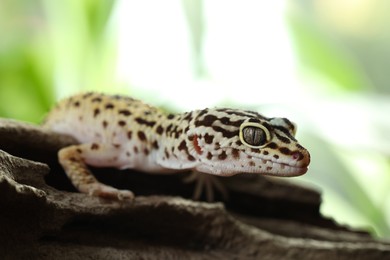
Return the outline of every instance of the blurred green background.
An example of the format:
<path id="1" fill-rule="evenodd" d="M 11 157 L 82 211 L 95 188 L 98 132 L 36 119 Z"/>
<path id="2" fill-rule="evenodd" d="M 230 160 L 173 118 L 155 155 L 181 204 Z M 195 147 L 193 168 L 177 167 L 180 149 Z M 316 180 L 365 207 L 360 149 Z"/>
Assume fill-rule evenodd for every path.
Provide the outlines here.
<path id="1" fill-rule="evenodd" d="M 197 0 L 141 1 L 119 1 L 75 0 L 61 1 L 39 0 L 0 0 L 0 116 L 39 123 L 56 100 L 76 92 L 91 90 L 129 94 L 155 105 L 178 111 L 217 106 L 239 107 L 259 111 L 269 116 L 286 116 L 298 124 L 298 139 L 311 151 L 312 163 L 309 172 L 304 176 L 292 180 L 323 191 L 322 213 L 352 227 L 369 229 L 374 235 L 390 238 L 390 16 L 390 1 L 380 0 L 338 1 L 334 0 L 294 1 L 201 1 Z"/>

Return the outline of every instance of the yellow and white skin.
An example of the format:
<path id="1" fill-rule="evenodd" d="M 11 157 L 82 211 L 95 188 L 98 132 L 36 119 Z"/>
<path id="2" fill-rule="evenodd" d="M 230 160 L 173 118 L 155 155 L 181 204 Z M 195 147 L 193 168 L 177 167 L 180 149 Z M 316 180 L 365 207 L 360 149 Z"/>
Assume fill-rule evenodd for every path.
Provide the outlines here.
<path id="1" fill-rule="evenodd" d="M 134 194 L 129 190 L 120 190 L 99 182 L 88 169 L 88 165 L 96 167 L 115 167 L 119 169 L 136 169 L 144 172 L 157 174 L 178 173 L 188 171 L 194 172 L 186 180 L 198 182 L 193 196 L 198 199 L 204 189 L 208 200 L 213 200 L 213 187 L 224 193 L 224 190 L 220 183 L 206 176 L 230 176 L 242 173 L 248 173 L 288 177 L 301 175 L 307 172 L 310 161 L 310 153 L 295 140 L 296 126 L 286 118 L 268 118 L 256 112 L 236 109 L 222 108 L 196 110 L 178 114 L 168 114 L 131 97 L 90 92 L 73 96 L 60 101 L 48 115 L 42 126 L 46 129 L 71 136 L 78 140 L 79 144 L 63 148 L 58 153 L 59 161 L 72 183 L 79 191 L 90 195 L 120 200 L 133 200 Z"/>

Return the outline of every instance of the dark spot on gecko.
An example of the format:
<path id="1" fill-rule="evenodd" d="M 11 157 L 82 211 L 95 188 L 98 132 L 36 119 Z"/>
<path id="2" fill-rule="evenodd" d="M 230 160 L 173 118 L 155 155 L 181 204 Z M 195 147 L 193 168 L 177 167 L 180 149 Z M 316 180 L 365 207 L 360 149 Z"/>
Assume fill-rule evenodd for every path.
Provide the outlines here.
<path id="1" fill-rule="evenodd" d="M 296 144 L 296 147 L 299 149 L 306 149 L 304 147 L 299 144 Z"/>
<path id="2" fill-rule="evenodd" d="M 196 120 L 195 122 L 195 126 L 211 126 L 213 122 L 214 122 L 219 119 L 217 118 L 219 117 L 212 115 L 206 115 L 203 120 Z M 201 115 L 201 113 L 200 113 L 198 117 L 202 116 Z"/>
<path id="3" fill-rule="evenodd" d="M 127 151 L 126 154 L 127 157 L 130 157 L 131 155 L 129 151 Z"/>
<path id="4" fill-rule="evenodd" d="M 221 151 L 223 152 L 219 155 L 218 154 L 218 159 L 223 160 L 225 160 L 227 157 L 227 155 L 225 151 Z"/>
<path id="5" fill-rule="evenodd" d="M 272 167 L 269 166 L 265 169 L 268 171 L 272 170 Z"/>
<path id="6" fill-rule="evenodd" d="M 137 148 L 135 145 L 133 149 L 135 153 L 138 153 L 139 152 L 138 147 Z"/>
<path id="7" fill-rule="evenodd" d="M 128 131 L 127 134 L 128 139 L 131 139 L 132 137 L 132 131 Z"/>
<path id="8" fill-rule="evenodd" d="M 156 140 L 152 143 L 152 147 L 155 149 L 158 149 L 159 147 L 158 142 Z"/>
<path id="9" fill-rule="evenodd" d="M 143 125 L 150 126 L 148 127 L 152 127 L 157 123 L 154 121 L 148 121 L 142 118 L 135 118 L 135 121 L 140 124 Z"/>
<path id="10" fill-rule="evenodd" d="M 116 148 L 120 148 L 122 146 L 119 144 L 114 144 L 112 145 Z"/>
<path id="11" fill-rule="evenodd" d="M 182 119 L 189 121 L 191 121 L 193 117 L 192 116 L 192 112 L 188 112 L 184 118 Z"/>
<path id="12" fill-rule="evenodd" d="M 168 133 L 171 132 L 171 128 L 174 126 L 172 124 L 168 125 L 168 127 L 166 129 L 167 134 Z"/>
<path id="13" fill-rule="evenodd" d="M 287 155 L 291 154 L 291 150 L 285 147 L 281 147 L 280 149 L 279 147 L 279 151 L 283 154 Z"/>
<path id="14" fill-rule="evenodd" d="M 147 155 L 149 155 L 149 151 L 146 147 L 144 150 L 144 154 Z"/>
<path id="15" fill-rule="evenodd" d="M 197 116 L 197 118 L 199 118 L 208 112 L 209 109 L 207 108 L 205 109 L 203 109 Z"/>
<path id="16" fill-rule="evenodd" d="M 180 131 L 176 131 L 175 134 L 175 138 L 179 138 L 179 137 L 181 133 Z"/>
<path id="17" fill-rule="evenodd" d="M 168 119 L 172 119 L 176 116 L 173 114 L 168 114 L 167 117 Z"/>
<path id="18" fill-rule="evenodd" d="M 188 155 L 188 160 L 193 161 L 197 160 L 191 155 Z"/>
<path id="19" fill-rule="evenodd" d="M 231 109 L 221 108 L 220 109 L 216 109 L 217 111 L 227 113 L 225 114 L 232 115 L 236 115 L 246 117 L 251 117 L 255 116 L 255 117 L 263 119 L 268 119 L 257 112 L 251 111 L 246 110 L 242 112 Z"/>
<path id="20" fill-rule="evenodd" d="M 239 139 L 237 142 L 236 140 L 236 145 L 238 145 L 238 146 L 242 145 L 242 143 Z"/>
<path id="21" fill-rule="evenodd" d="M 260 151 L 260 149 L 252 148 L 251 147 L 251 152 L 255 153 L 259 153 Z"/>
<path id="22" fill-rule="evenodd" d="M 238 130 L 234 131 L 229 131 L 221 127 L 217 126 L 212 126 L 212 129 L 215 131 L 222 133 L 223 136 L 227 138 L 231 138 L 237 136 L 238 136 Z"/>
<path id="23" fill-rule="evenodd" d="M 189 135 L 188 138 L 189 141 L 193 141 L 194 137 L 194 135 Z"/>
<path id="24" fill-rule="evenodd" d="M 98 103 L 102 101 L 102 98 L 100 97 L 96 97 L 91 100 L 93 102 L 97 102 Z"/>
<path id="25" fill-rule="evenodd" d="M 169 159 L 170 156 L 168 152 L 167 148 L 165 148 L 164 152 L 167 159 Z"/>
<path id="26" fill-rule="evenodd" d="M 106 128 L 108 125 L 108 123 L 105 119 L 102 123 L 103 128 Z"/>
<path id="27" fill-rule="evenodd" d="M 211 160 L 213 157 L 213 155 L 209 152 L 208 151 L 207 158 L 209 160 Z"/>
<path id="28" fill-rule="evenodd" d="M 119 114 L 121 114 L 125 116 L 127 116 L 131 115 L 131 112 L 130 111 L 126 109 L 121 109 L 123 110 L 119 110 Z"/>
<path id="29" fill-rule="evenodd" d="M 93 95 L 95 93 L 91 92 L 89 92 L 85 93 L 82 97 L 84 99 L 85 99 Z"/>
<path id="30" fill-rule="evenodd" d="M 146 140 L 146 136 L 144 132 L 140 131 L 137 132 L 138 137 L 141 141 L 145 141 Z"/>
<path id="31" fill-rule="evenodd" d="M 83 151 L 79 148 L 77 148 L 76 150 L 80 155 L 82 152 Z"/>
<path id="32" fill-rule="evenodd" d="M 183 150 L 187 150 L 186 142 L 184 140 L 179 144 L 178 149 L 179 151 Z"/>
<path id="33" fill-rule="evenodd" d="M 97 143 L 93 143 L 91 146 L 91 150 L 95 150 L 99 149 L 99 145 Z"/>
<path id="34" fill-rule="evenodd" d="M 79 107 L 80 106 L 80 102 L 78 101 L 77 101 L 72 104 L 76 107 Z"/>
<path id="35" fill-rule="evenodd" d="M 249 162 L 249 166 L 253 166 L 251 167 L 255 166 L 255 162 L 251 161 Z"/>
<path id="36" fill-rule="evenodd" d="M 243 120 L 232 121 L 231 122 L 229 117 L 228 117 L 223 117 L 219 119 L 224 125 L 234 126 L 238 127 L 242 124 Z"/>
<path id="37" fill-rule="evenodd" d="M 120 120 L 119 122 L 118 120 L 118 125 L 122 127 L 126 125 L 126 122 L 122 120 Z"/>
<path id="38" fill-rule="evenodd" d="M 78 162 L 78 160 L 74 157 L 70 157 L 69 160 L 73 162 Z"/>
<path id="39" fill-rule="evenodd" d="M 101 109 L 97 108 L 93 110 L 95 111 L 94 112 L 93 116 L 96 117 L 98 114 L 99 116 L 100 110 Z"/>
<path id="40" fill-rule="evenodd" d="M 253 157 L 249 155 L 247 155 L 247 159 L 252 159 Z"/>
<path id="41" fill-rule="evenodd" d="M 113 109 L 114 107 L 115 106 L 111 103 L 109 103 L 105 105 L 105 108 L 108 109 Z"/>
<path id="42" fill-rule="evenodd" d="M 272 156 L 276 159 L 279 159 L 279 155 L 276 154 Z"/>
<path id="43" fill-rule="evenodd" d="M 238 149 L 232 149 L 232 155 L 234 159 L 239 159 L 240 155 L 240 153 Z"/>
<path id="44" fill-rule="evenodd" d="M 276 143 L 272 142 L 270 143 L 266 146 L 267 148 L 276 149 L 278 146 Z"/>
<path id="45" fill-rule="evenodd" d="M 271 128 L 272 130 L 272 127 L 266 122 L 262 122 L 261 124 L 270 131 Z M 283 132 L 284 128 L 282 126 L 281 130 L 282 129 L 281 131 Z M 273 128 L 277 127 L 278 126 L 273 126 Z"/>
<path id="46" fill-rule="evenodd" d="M 156 129 L 156 133 L 160 135 L 163 133 L 164 129 L 160 124 Z"/>
<path id="47" fill-rule="evenodd" d="M 263 155 L 268 155 L 269 153 L 269 152 L 265 150 L 261 153 L 263 153 Z"/>
<path id="48" fill-rule="evenodd" d="M 79 121 L 82 121 L 83 120 L 83 116 L 79 116 L 78 120 L 79 118 Z"/>
<path id="49" fill-rule="evenodd" d="M 286 144 L 287 144 L 291 143 L 290 139 L 286 138 L 287 137 L 282 136 L 279 134 L 275 132 L 276 133 L 274 133 L 277 138 L 282 142 Z"/>
<path id="50" fill-rule="evenodd" d="M 211 144 L 213 142 L 214 136 L 212 135 L 210 135 L 206 133 L 204 137 L 205 141 L 207 144 Z"/>

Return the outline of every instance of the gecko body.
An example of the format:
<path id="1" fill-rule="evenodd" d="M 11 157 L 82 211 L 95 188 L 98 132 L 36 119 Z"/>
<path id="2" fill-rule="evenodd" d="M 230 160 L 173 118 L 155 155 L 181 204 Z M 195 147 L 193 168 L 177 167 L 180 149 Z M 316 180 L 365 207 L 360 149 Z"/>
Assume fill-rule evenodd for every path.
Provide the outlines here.
<path id="1" fill-rule="evenodd" d="M 212 175 L 229 176 L 240 173 L 254 173 L 279 176 L 296 176 L 306 173 L 310 160 L 309 152 L 299 144 L 295 138 L 296 126 L 286 118 L 268 118 L 256 112 L 228 108 L 202 109 L 179 114 L 169 114 L 130 97 L 103 94 L 90 92 L 73 96 L 59 102 L 48 115 L 43 125 L 48 130 L 72 136 L 78 140 L 80 144 L 63 148 L 58 152 L 59 161 L 74 186 L 80 191 L 91 195 L 119 199 L 133 199 L 133 192 L 126 190 L 119 190 L 99 182 L 88 169 L 88 165 L 98 167 L 115 167 L 121 169 L 131 168 L 150 173 L 163 174 L 180 172 L 188 170 Z"/>

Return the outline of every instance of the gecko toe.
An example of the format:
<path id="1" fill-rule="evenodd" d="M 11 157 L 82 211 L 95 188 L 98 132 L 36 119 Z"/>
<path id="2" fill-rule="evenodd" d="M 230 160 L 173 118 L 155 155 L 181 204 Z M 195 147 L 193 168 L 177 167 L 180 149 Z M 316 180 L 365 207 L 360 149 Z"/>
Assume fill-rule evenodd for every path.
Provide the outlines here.
<path id="1" fill-rule="evenodd" d="M 134 199 L 134 195 L 133 192 L 126 190 L 118 190 L 117 195 L 117 199 L 121 201 L 131 201 Z"/>
<path id="2" fill-rule="evenodd" d="M 134 198 L 134 193 L 128 190 L 119 190 L 113 187 L 99 183 L 95 183 L 91 184 L 85 185 L 81 187 L 81 191 L 90 195 L 107 199 L 123 201 L 132 201 Z"/>
<path id="3" fill-rule="evenodd" d="M 215 198 L 216 190 L 222 196 L 222 200 L 228 200 L 228 192 L 226 188 L 220 181 L 217 177 L 209 174 L 193 171 L 190 175 L 186 176 L 183 180 L 184 183 L 195 183 L 195 187 L 193 195 L 193 200 L 200 200 L 203 194 L 206 196 L 206 201 L 211 202 L 215 202 Z"/>

